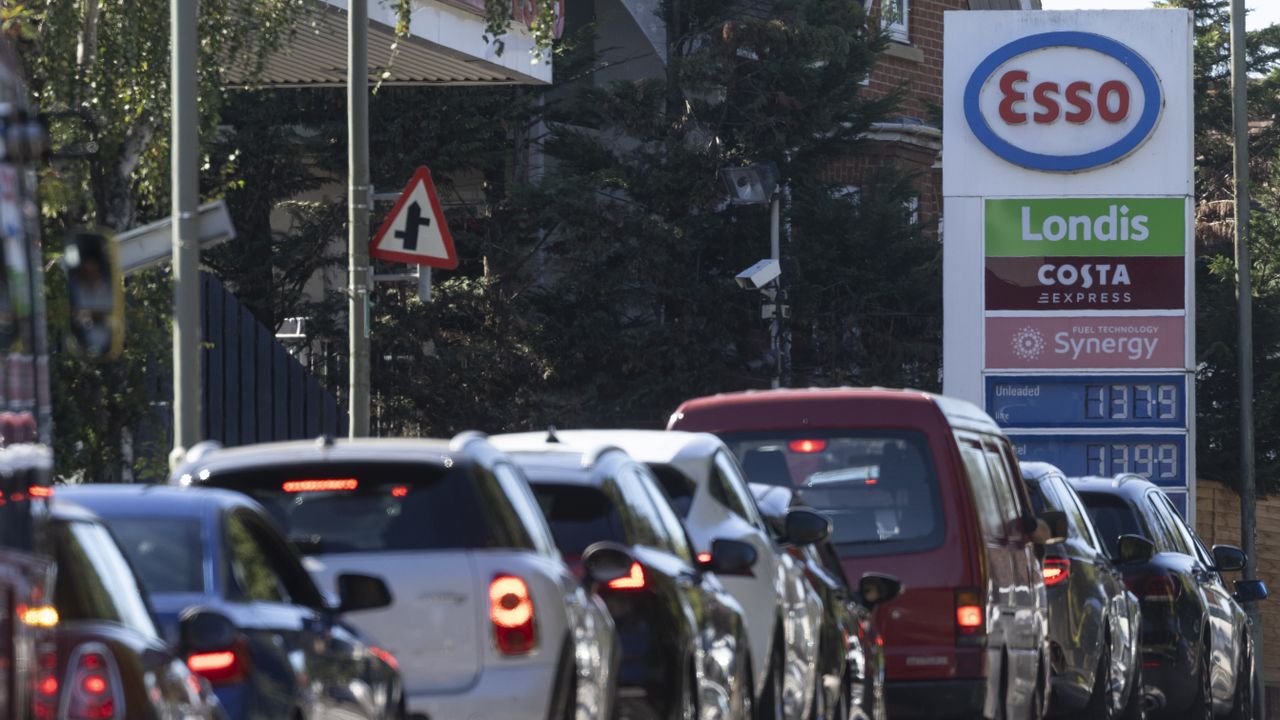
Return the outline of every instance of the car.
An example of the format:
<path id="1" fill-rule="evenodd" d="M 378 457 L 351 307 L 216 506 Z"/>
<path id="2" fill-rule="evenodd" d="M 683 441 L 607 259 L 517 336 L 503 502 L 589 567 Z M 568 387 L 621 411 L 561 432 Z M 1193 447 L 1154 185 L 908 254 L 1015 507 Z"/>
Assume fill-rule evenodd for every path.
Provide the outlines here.
<path id="1" fill-rule="evenodd" d="M 59 498 L 50 503 L 47 527 L 54 560 L 52 592 L 47 605 L 23 607 L 21 622 L 53 629 L 54 646 L 42 648 L 35 660 L 36 672 L 31 694 L 33 720 L 123 720 L 127 718 L 183 718 L 211 720 L 227 717 L 210 687 L 189 669 L 181 653 L 165 640 L 149 605 L 144 588 L 106 526 L 89 510 Z"/>
<path id="2" fill-rule="evenodd" d="M 1063 473 L 1050 463 L 1022 461 L 1020 468 L 1035 510 L 1044 518 L 1053 512 L 1065 525 L 1059 533 L 1064 541 L 1047 546 L 1043 572 L 1049 606 L 1049 624 L 1053 672 L 1050 705 L 1051 716 L 1142 720 L 1145 714 L 1139 639 L 1142 615 L 1137 597 L 1127 589 L 1122 573 Z"/>
<path id="3" fill-rule="evenodd" d="M 227 488 L 248 494 L 262 504 L 306 557 L 307 566 L 322 587 L 330 590 L 344 573 L 367 572 L 386 579 L 393 597 L 389 607 L 351 615 L 350 621 L 398 659 L 404 682 L 408 714 L 431 718 L 502 718 L 506 720 L 552 720 L 609 718 L 620 652 L 609 610 L 564 563 L 523 475 L 479 433 L 468 432 L 449 439 L 372 439 L 297 441 L 226 448 L 195 448 L 172 478 L 175 483 Z M 629 572 L 629 564 L 609 564 L 609 553 L 584 558 L 585 582 L 608 582 Z"/>
<path id="4" fill-rule="evenodd" d="M 564 558 L 573 565 L 593 548 L 611 547 L 631 558 L 627 576 L 597 587 L 617 626 L 624 653 L 619 678 L 619 716 L 628 720 L 667 718 L 749 718 L 755 716 L 753 677 L 746 617 L 740 603 L 726 589 L 722 578 L 750 573 L 759 560 L 752 545 L 733 539 L 714 540 L 709 551 L 700 556 L 650 470 L 612 444 L 583 448 L 561 441 L 553 431 L 536 439 L 527 435 L 493 436 L 490 441 L 509 454 L 525 472 Z"/>
<path id="5" fill-rule="evenodd" d="M 1024 718 L 1041 716 L 1046 708 L 1050 667 L 1047 604 L 1038 552 L 1050 537 L 1047 525 L 1035 516 L 1018 473 L 1013 447 L 987 413 L 965 401 L 918 391 L 879 389 L 837 388 L 738 392 L 687 400 L 672 414 L 667 429 L 712 432 L 720 436 L 739 459 L 750 482 L 791 487 L 804 504 L 828 515 L 834 521 L 833 541 L 847 576 L 860 578 L 868 571 L 890 570 L 910 591 L 876 607 L 875 622 L 885 640 L 887 705 L 891 718 Z"/>
<path id="6" fill-rule="evenodd" d="M 313 582 L 296 553 L 259 504 L 238 492 L 141 484 L 88 484 L 58 489 L 61 498 L 91 509 L 109 526 L 149 594 L 162 628 L 169 640 L 189 650 L 187 665 L 209 681 L 228 714 L 237 720 L 284 717 L 323 717 L 327 715 L 382 720 L 402 715 L 402 689 L 394 658 L 362 637 L 345 621 L 344 614 L 389 603 L 385 584 L 377 578 L 354 574 L 346 578 L 339 604 L 330 603 Z"/>
<path id="7" fill-rule="evenodd" d="M 754 502 L 736 459 L 716 436 L 708 433 L 688 433 L 651 430 L 557 430 L 553 433 L 558 443 L 583 449 L 608 445 L 618 447 L 635 460 L 646 464 L 659 482 L 693 542 L 694 553 L 708 553 L 715 539 L 736 539 L 751 545 L 759 558 L 750 575 L 722 575 L 721 582 L 745 610 L 752 657 L 757 714 L 772 720 L 797 720 L 807 718 L 815 697 L 818 630 L 822 616 L 821 598 L 803 579 L 803 571 L 777 547 Z M 811 511 L 798 509 L 790 519 L 791 541 L 800 544 L 819 542 L 830 532 L 830 521 Z M 541 448 L 547 441 L 547 433 L 506 434 L 496 441 L 507 451 L 527 447 Z"/>
<path id="8" fill-rule="evenodd" d="M 1217 545 L 1208 551 L 1160 487 L 1133 473 L 1110 477 L 1069 478 L 1111 556 L 1117 558 L 1126 584 L 1141 601 L 1141 654 L 1148 714 L 1156 718 L 1189 718 L 1209 720 L 1214 717 L 1251 718 L 1253 709 L 1253 680 L 1257 662 L 1251 640 L 1249 620 L 1240 603 L 1263 601 L 1268 593 L 1261 580 L 1236 580 L 1233 592 L 1227 588 L 1220 574 L 1244 569 L 1245 555 L 1237 546 Z"/>
<path id="9" fill-rule="evenodd" d="M 771 485 L 749 484 L 760 512 L 789 556 L 802 568 L 806 582 L 818 592 L 823 604 L 817 665 L 823 697 L 814 705 L 812 716 L 824 720 L 883 720 L 887 715 L 884 693 L 883 639 L 875 627 L 873 613 L 875 606 L 896 598 L 904 589 L 893 576 L 877 573 L 865 573 L 856 590 L 850 586 L 834 547 L 829 538 L 817 543 L 801 545 L 786 543 L 785 519 L 790 510 L 798 506 L 799 500 L 792 488 Z"/>

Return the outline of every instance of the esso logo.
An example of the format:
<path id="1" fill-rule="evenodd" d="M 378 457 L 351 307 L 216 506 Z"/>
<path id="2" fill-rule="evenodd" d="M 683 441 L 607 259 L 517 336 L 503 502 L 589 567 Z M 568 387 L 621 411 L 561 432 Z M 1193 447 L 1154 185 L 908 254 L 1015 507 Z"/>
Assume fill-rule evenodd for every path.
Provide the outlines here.
<path id="1" fill-rule="evenodd" d="M 969 128 L 988 149 L 1007 161 L 1026 168 L 1055 172 L 1078 172 L 1105 166 L 1121 160 L 1142 145 L 1155 130 L 1164 102 L 1158 77 L 1147 61 L 1131 49 L 1111 39 L 1092 33 L 1066 31 L 1045 33 L 1021 38 L 994 51 L 977 66 L 965 88 L 964 109 Z"/>

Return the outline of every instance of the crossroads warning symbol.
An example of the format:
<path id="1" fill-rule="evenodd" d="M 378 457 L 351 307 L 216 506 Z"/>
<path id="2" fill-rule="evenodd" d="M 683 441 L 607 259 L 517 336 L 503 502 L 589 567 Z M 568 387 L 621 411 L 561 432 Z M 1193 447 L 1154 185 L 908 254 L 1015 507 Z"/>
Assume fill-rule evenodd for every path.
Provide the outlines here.
<path id="1" fill-rule="evenodd" d="M 458 260 L 429 170 L 424 166 L 417 169 L 371 243 L 370 256 L 378 259 L 450 269 L 456 268 Z"/>

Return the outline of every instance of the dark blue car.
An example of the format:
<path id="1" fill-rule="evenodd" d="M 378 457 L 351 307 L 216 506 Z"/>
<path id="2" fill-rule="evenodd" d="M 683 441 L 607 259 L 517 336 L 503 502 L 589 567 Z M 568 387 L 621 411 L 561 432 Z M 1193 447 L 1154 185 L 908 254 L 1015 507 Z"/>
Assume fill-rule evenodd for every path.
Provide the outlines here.
<path id="1" fill-rule="evenodd" d="M 319 591 L 297 555 L 258 503 L 239 493 L 213 489 L 142 485 L 90 485 L 58 488 L 60 497 L 91 509 L 106 522 L 146 586 L 158 620 L 171 643 L 190 649 L 187 660 L 189 667 L 209 680 L 228 714 L 237 720 L 332 717 L 379 719 L 403 717 L 402 689 L 394 658 L 365 639 L 340 618 L 343 612 L 386 606 L 391 597 L 381 579 L 351 574 L 339 578 L 341 597 L 334 607 Z"/>

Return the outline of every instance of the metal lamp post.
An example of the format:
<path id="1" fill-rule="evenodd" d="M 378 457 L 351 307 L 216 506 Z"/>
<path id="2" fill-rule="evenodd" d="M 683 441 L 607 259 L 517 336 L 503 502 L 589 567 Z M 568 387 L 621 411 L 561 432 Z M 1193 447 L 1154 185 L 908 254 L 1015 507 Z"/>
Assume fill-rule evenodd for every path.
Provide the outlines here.
<path id="1" fill-rule="evenodd" d="M 770 258 L 775 264 L 780 263 L 780 212 L 781 196 L 777 166 L 771 163 L 736 167 L 728 167 L 720 169 L 720 176 L 728 192 L 730 203 L 737 205 L 770 205 Z M 776 389 L 780 387 L 784 366 L 781 323 L 784 310 L 781 278 L 778 274 L 769 283 L 772 287 L 756 287 L 771 301 L 764 306 L 765 317 L 770 320 L 771 349 L 774 355 L 774 372 L 771 386 Z M 740 285 L 751 287 L 750 283 L 744 283 L 739 275 Z"/>

